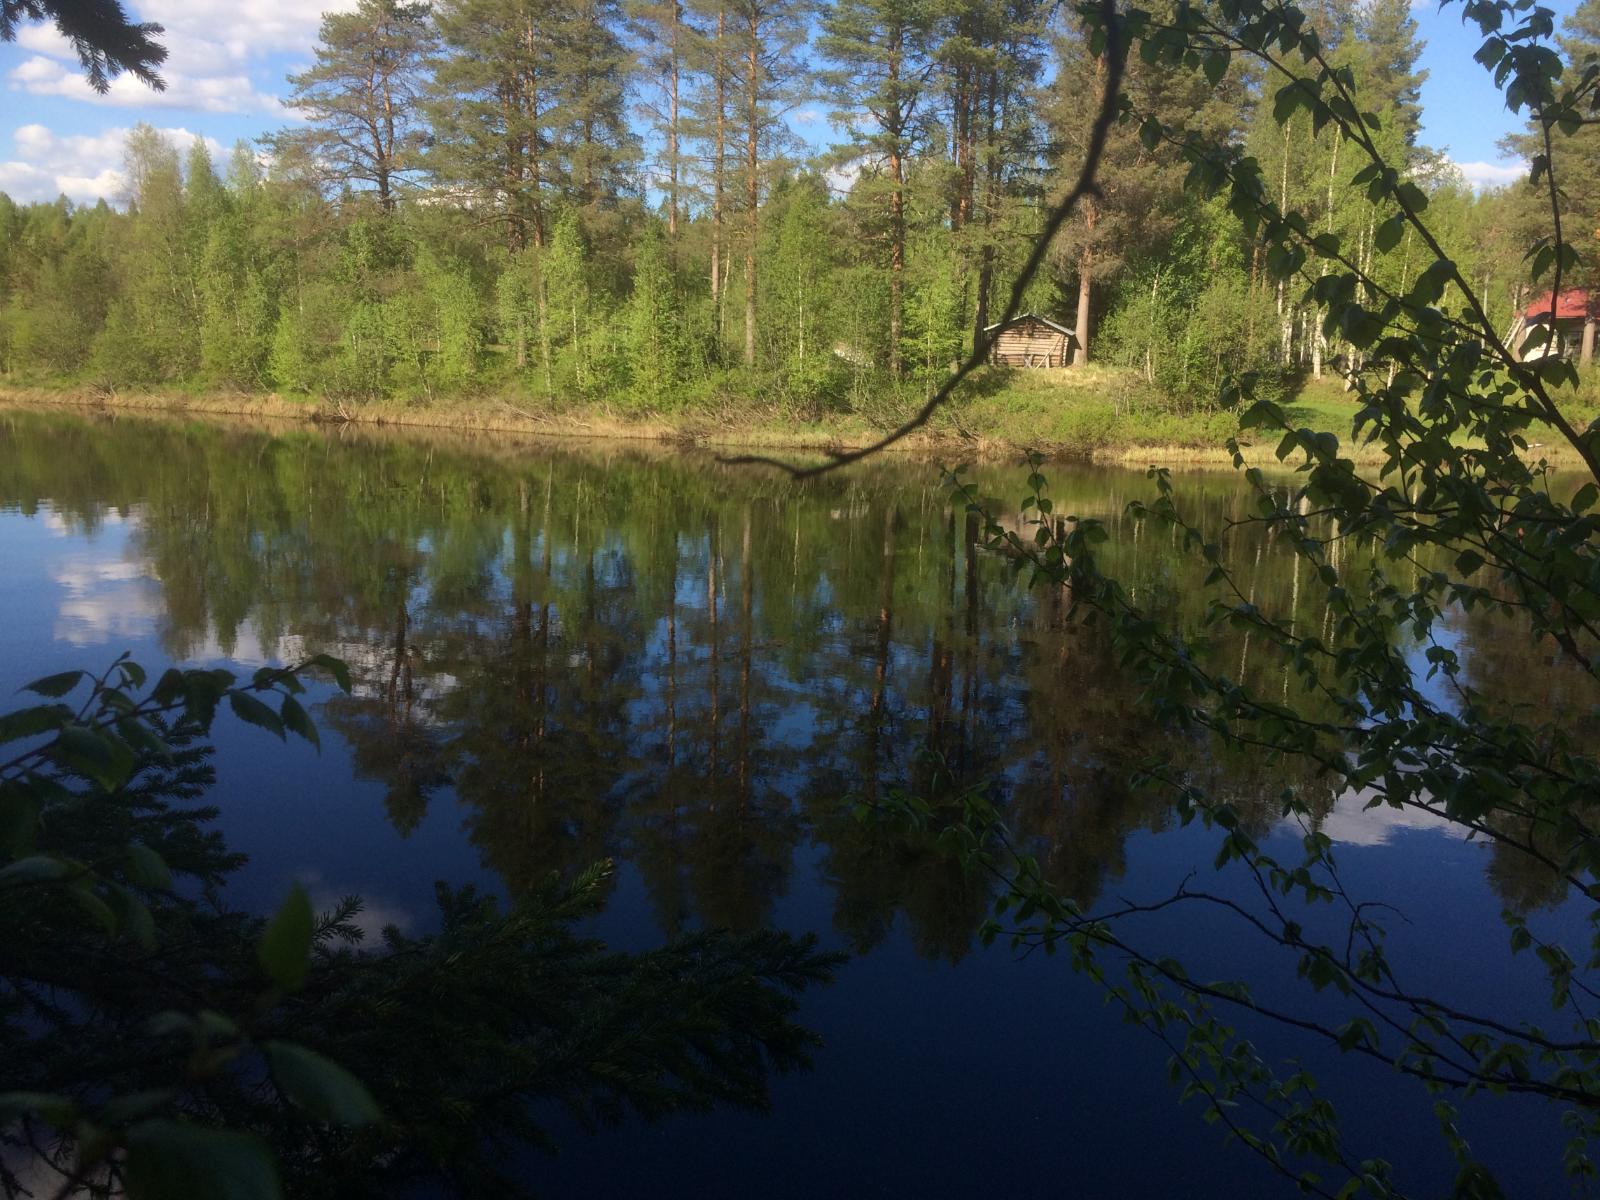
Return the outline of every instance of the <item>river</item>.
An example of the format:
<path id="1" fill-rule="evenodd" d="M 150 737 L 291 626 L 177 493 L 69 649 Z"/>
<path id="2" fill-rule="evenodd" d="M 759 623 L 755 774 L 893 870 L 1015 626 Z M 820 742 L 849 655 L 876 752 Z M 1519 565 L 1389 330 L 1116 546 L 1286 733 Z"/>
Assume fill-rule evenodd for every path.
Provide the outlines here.
<path id="1" fill-rule="evenodd" d="M 367 928 L 429 929 L 437 878 L 508 893 L 611 857 L 619 871 L 595 933 L 619 948 L 641 948 L 696 926 L 808 930 L 850 956 L 833 986 L 805 994 L 800 1019 L 823 1035 L 814 1070 L 775 1079 L 770 1114 L 724 1112 L 588 1131 L 554 1116 L 560 1155 L 517 1154 L 514 1167 L 550 1195 L 695 1197 L 888 1196 L 1262 1197 L 1289 1194 L 1280 1178 L 1177 1102 L 1155 1040 L 1129 1026 L 1059 960 L 976 943 L 994 888 L 962 874 L 934 844 L 855 819 L 858 801 L 929 786 L 937 762 L 963 783 L 988 787 L 1051 879 L 1080 903 L 1167 894 L 1191 870 L 1210 873 L 1215 835 L 1173 822 L 1164 798 L 1128 786 L 1130 773 L 1164 742 L 1134 714 L 1133 691 L 1095 633 L 1070 618 L 1070 595 L 1018 583 L 1010 563 L 977 547 L 976 530 L 930 463 L 890 458 L 810 483 L 639 444 L 552 445 L 16 410 L 0 413 L 0 694 L 53 670 L 102 666 L 125 648 L 151 669 L 171 663 L 260 666 L 328 650 L 351 664 L 354 694 L 314 693 L 322 752 L 220 721 L 217 799 L 227 840 L 250 857 L 229 892 L 232 903 L 266 911 L 298 879 L 320 904 L 361 892 Z M 1511 906 L 1578 940 L 1583 915 L 1532 865 L 1432 825 L 1327 793 L 1313 803 L 1351 881 L 1407 913 L 1392 940 L 1411 966 L 1507 1013 L 1548 1008 L 1537 984 L 1507 970 L 1502 909 Z M 1108 563 L 1185 625 L 1198 623 L 1203 570 L 1162 533 L 1123 517 L 1126 502 L 1152 491 L 1142 472 L 1062 465 L 1050 469 L 1059 509 L 1108 520 Z M 1451 1177 L 1423 1095 L 1387 1072 L 1263 1031 L 1317 1067 L 1358 1145 L 1406 1164 L 1401 1178 L 1435 1192 Z M 1491 1100 L 1468 1108 L 1465 1131 L 1517 1196 L 1562 1195 L 1555 1113 Z M 1535 704 L 1576 703 L 1543 655 L 1463 616 L 1449 631 L 1474 681 L 1520 687 Z M 1260 763 L 1215 760 L 1203 747 L 1171 742 L 1171 761 L 1229 791 L 1267 839 L 1298 838 L 1275 817 L 1278 790 L 1320 786 Z M 1182 914 L 1153 928 L 1169 950 L 1297 994 L 1242 936 Z M 1317 622 L 1291 555 L 1243 535 L 1237 546 L 1257 603 Z M 1232 473 L 1189 474 L 1179 489 L 1212 519 L 1246 502 Z M 970 477 L 1015 509 L 1024 472 L 990 463 Z M 1284 669 L 1242 643 L 1238 673 L 1259 682 Z"/>

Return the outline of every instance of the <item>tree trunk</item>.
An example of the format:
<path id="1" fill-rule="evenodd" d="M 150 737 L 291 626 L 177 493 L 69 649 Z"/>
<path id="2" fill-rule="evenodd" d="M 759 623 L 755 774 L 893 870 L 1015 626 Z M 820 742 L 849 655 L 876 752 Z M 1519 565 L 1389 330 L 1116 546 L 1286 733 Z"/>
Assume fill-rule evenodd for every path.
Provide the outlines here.
<path id="1" fill-rule="evenodd" d="M 749 40 L 746 57 L 746 96 L 745 197 L 747 213 L 747 239 L 745 259 L 744 366 L 754 368 L 756 360 L 757 283 L 757 247 L 759 223 L 760 58 L 759 54 L 760 36 L 758 11 L 753 5 L 749 14 L 748 32 Z"/>
<path id="2" fill-rule="evenodd" d="M 1075 367 L 1089 362 L 1090 308 L 1092 299 L 1093 257 L 1092 247 L 1087 241 L 1079 256 L 1079 286 L 1074 335 L 1076 344 L 1072 363 Z M 1096 208 L 1091 200 L 1086 200 L 1084 209 L 1087 234 L 1092 235 L 1097 217 Z"/>
<path id="3" fill-rule="evenodd" d="M 904 208 L 904 164 L 902 152 L 903 122 L 900 118 L 902 110 L 896 107 L 896 128 L 890 132 L 891 146 L 889 157 L 892 186 L 890 197 L 890 262 L 889 369 L 892 378 L 899 380 L 903 374 L 901 343 L 903 332 L 905 243 L 906 239 Z M 901 32 L 898 28 L 891 33 L 888 73 L 891 86 L 899 95 Z"/>
<path id="4" fill-rule="evenodd" d="M 711 246 L 710 281 L 717 344 L 720 349 L 723 330 L 722 266 L 724 231 L 724 172 L 726 141 L 726 111 L 727 85 L 723 47 L 726 29 L 726 11 L 719 5 L 714 53 L 714 95 L 715 99 L 714 144 L 712 169 Z"/>
<path id="5" fill-rule="evenodd" d="M 1583 326 L 1579 361 L 1581 366 L 1588 366 L 1593 358 L 1596 336 L 1596 319 L 1592 317 L 1587 317 Z"/>
<path id="6" fill-rule="evenodd" d="M 681 7 L 677 0 L 672 0 L 669 45 L 669 114 L 667 134 L 667 149 L 669 176 L 668 236 L 673 248 L 673 262 L 676 269 L 676 245 L 678 232 L 680 155 L 679 147 L 680 97 L 680 55 Z"/>
<path id="7" fill-rule="evenodd" d="M 1311 313 L 1314 324 L 1312 332 L 1313 348 L 1313 376 L 1317 379 L 1322 378 L 1324 359 L 1330 347 L 1323 326 L 1321 306 L 1316 306 Z M 1334 230 L 1335 183 L 1339 156 L 1340 141 L 1335 139 L 1330 157 L 1329 178 L 1327 190 L 1326 231 L 1331 235 Z M 1320 272 L 1323 278 L 1328 274 L 1328 267 L 1325 262 Z"/>
<path id="8" fill-rule="evenodd" d="M 974 346 L 981 344 L 989 321 L 988 297 L 993 285 L 994 263 L 993 227 L 998 204 L 1000 164 L 996 140 L 1001 130 L 999 95 L 1000 80 L 998 71 L 990 71 L 985 90 L 984 113 L 985 152 L 984 167 L 984 206 L 980 214 L 983 242 L 980 248 L 976 298 L 974 309 Z"/>
<path id="9" fill-rule="evenodd" d="M 393 96 L 387 79 L 384 79 L 383 90 L 384 131 L 378 140 L 376 163 L 377 186 L 381 210 L 387 214 L 394 211 L 394 203 L 391 191 L 391 169 L 394 159 L 395 127 Z"/>
<path id="10" fill-rule="evenodd" d="M 542 171 L 536 134 L 529 132 L 520 151 L 527 162 L 527 194 L 530 201 L 533 245 L 542 249 L 545 243 L 542 202 Z M 531 72 L 523 83 L 524 91 L 523 97 L 527 108 L 527 129 L 538 130 L 541 117 L 538 94 L 539 79 L 536 73 Z M 529 60 L 533 59 L 535 52 L 535 29 L 531 16 L 526 22 L 524 34 L 524 47 Z"/>
<path id="11" fill-rule="evenodd" d="M 548 306 L 541 261 L 539 276 L 536 281 L 536 295 L 541 357 L 546 395 L 553 395 L 553 382 L 551 340 L 549 331 Z"/>

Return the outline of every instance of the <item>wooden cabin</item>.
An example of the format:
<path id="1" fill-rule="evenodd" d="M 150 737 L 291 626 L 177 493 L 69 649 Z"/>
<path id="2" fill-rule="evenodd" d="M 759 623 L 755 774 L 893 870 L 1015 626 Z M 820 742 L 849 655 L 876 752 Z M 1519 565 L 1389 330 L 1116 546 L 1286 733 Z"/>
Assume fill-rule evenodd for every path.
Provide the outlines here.
<path id="1" fill-rule="evenodd" d="M 987 326 L 984 332 L 990 346 L 989 357 L 993 364 L 1033 368 L 1060 368 L 1069 364 L 1076 346 L 1076 336 L 1071 329 L 1041 316 L 1031 313 L 1019 315 L 1008 322 Z"/>

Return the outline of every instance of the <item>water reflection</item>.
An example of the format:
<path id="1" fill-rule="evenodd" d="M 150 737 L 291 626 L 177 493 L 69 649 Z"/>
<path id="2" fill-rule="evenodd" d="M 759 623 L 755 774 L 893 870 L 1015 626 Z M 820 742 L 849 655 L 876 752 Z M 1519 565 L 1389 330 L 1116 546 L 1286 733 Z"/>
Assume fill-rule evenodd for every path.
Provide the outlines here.
<path id="1" fill-rule="evenodd" d="M 1128 781 L 1152 752 L 1231 797 L 1258 830 L 1274 825 L 1282 788 L 1300 789 L 1330 836 L 1369 846 L 1393 837 L 1395 821 L 1278 762 L 1221 759 L 1181 739 L 1162 742 L 1130 715 L 1131 690 L 1095 629 L 1068 618 L 1070 595 L 1018 586 L 1007 563 L 981 551 L 976 518 L 953 508 L 930 466 L 896 461 L 806 485 L 645 448 L 510 446 L 13 412 L 3 416 L 0 502 L 80 538 L 120 524 L 125 557 L 76 556 L 59 573 L 55 636 L 76 646 L 109 645 L 154 629 L 171 658 L 294 658 L 328 649 L 351 663 L 355 694 L 327 701 L 319 718 L 350 745 L 355 776 L 382 784 L 389 821 L 405 837 L 438 805 L 455 806 L 480 859 L 514 890 L 612 855 L 636 868 L 661 933 L 701 924 L 747 931 L 765 925 L 792 882 L 800 849 L 813 847 L 831 892 L 833 924 L 852 950 L 869 951 L 901 920 L 921 955 L 954 961 L 966 955 L 991 900 L 985 881 L 963 876 L 927 838 L 910 840 L 855 819 L 855 804 L 894 788 L 990 787 L 1005 804 L 1015 833 L 1067 893 L 1087 905 L 1122 874 L 1128 836 L 1169 822 L 1164 802 Z M 1124 504 L 1148 489 L 1140 474 L 1077 467 L 1056 473 L 1059 509 L 1105 517 L 1114 527 L 1112 561 L 1144 599 L 1197 627 L 1200 569 L 1162 534 L 1123 520 Z M 1533 651 L 1464 616 L 1453 627 L 1474 682 L 1514 681 L 1516 701 L 1579 708 L 1583 699 Z M 1326 625 L 1293 557 L 1246 529 L 1229 546 L 1250 568 L 1252 602 L 1309 626 Z M 1489 876 L 1506 902 L 1526 907 L 1559 901 L 1560 887 L 1508 852 L 1496 850 Z M 1219 648 L 1239 677 L 1290 689 L 1284 666 L 1245 641 Z M 1187 489 L 1213 520 L 1247 503 L 1232 475 L 1197 478 Z M 985 491 L 1015 493 L 1018 473 L 1001 466 L 977 474 Z"/>

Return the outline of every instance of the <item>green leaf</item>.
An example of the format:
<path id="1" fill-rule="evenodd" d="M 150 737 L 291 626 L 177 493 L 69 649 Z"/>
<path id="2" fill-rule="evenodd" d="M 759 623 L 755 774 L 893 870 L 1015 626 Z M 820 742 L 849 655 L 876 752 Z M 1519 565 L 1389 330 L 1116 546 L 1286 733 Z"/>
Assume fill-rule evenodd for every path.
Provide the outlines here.
<path id="1" fill-rule="evenodd" d="M 66 893 L 78 906 L 87 915 L 98 924 L 107 936 L 115 936 L 121 923 L 117 914 L 106 901 L 94 891 L 88 879 L 84 879 L 68 887 Z"/>
<path id="2" fill-rule="evenodd" d="M 334 656 L 326 654 L 319 654 L 308 660 L 307 665 L 319 666 L 329 671 L 334 677 L 335 681 L 342 691 L 349 693 L 352 688 L 350 673 L 346 664 L 340 659 Z"/>
<path id="3" fill-rule="evenodd" d="M 314 927 L 312 907 L 303 887 L 296 885 L 265 929 L 258 947 L 259 959 L 268 976 L 280 987 L 286 990 L 295 990 L 304 982 L 309 970 L 309 959 Z"/>
<path id="4" fill-rule="evenodd" d="M 303 707 L 293 696 L 285 695 L 280 710 L 280 716 L 284 726 L 287 730 L 296 734 L 320 749 L 320 739 L 316 727 Z"/>
<path id="5" fill-rule="evenodd" d="M 20 709 L 0 716 L 0 744 L 54 731 L 73 719 L 74 715 L 71 709 L 64 705 L 50 704 Z"/>
<path id="6" fill-rule="evenodd" d="M 34 855 L 11 864 L 0 871 L 0 887 L 14 886 L 60 880 L 71 874 L 74 865 L 65 860 L 47 855 Z"/>
<path id="7" fill-rule="evenodd" d="M 68 724 L 61 728 L 55 740 L 49 747 L 50 756 L 61 765 L 78 772 L 110 791 L 116 790 L 127 778 L 136 764 L 136 758 L 129 748 L 103 731 L 76 724 Z"/>
<path id="8" fill-rule="evenodd" d="M 1291 83 L 1278 90 L 1274 97 L 1273 114 L 1275 122 L 1280 125 L 1285 124 L 1305 99 L 1297 83 Z"/>
<path id="9" fill-rule="evenodd" d="M 271 708 L 251 694 L 241 691 L 231 691 L 229 695 L 229 702 L 234 714 L 247 723 L 261 727 L 273 733 L 281 739 L 285 737 L 284 724 Z"/>
<path id="10" fill-rule="evenodd" d="M 159 853 L 143 843 L 135 842 L 128 846 L 126 871 L 129 881 L 139 886 L 159 890 L 169 889 L 172 884 L 172 876 L 166 863 Z"/>
<path id="11" fill-rule="evenodd" d="M 59 698 L 72 691 L 87 674 L 81 670 L 72 670 L 37 679 L 25 685 L 22 690 L 31 691 L 50 698 Z"/>
<path id="12" fill-rule="evenodd" d="M 131 891 L 119 887 L 117 891 L 121 904 L 120 926 L 128 936 L 143 949 L 153 950 L 157 943 L 156 929 L 153 916 L 147 906 Z"/>
<path id="13" fill-rule="evenodd" d="M 275 1083 L 286 1097 L 315 1117 L 340 1124 L 360 1126 L 381 1120 L 381 1113 L 367 1088 L 360 1080 L 336 1063 L 305 1047 L 288 1042 L 272 1041 L 262 1046 Z"/>
<path id="14" fill-rule="evenodd" d="M 1458 555 L 1455 564 L 1457 571 L 1464 576 L 1469 576 L 1476 572 L 1484 563 L 1482 555 L 1474 551 L 1468 550 Z"/>
<path id="15" fill-rule="evenodd" d="M 185 1197 L 208 1200 L 280 1200 L 282 1194 L 274 1161 L 265 1143 L 254 1134 L 216 1129 L 160 1118 L 142 1122 L 129 1129 L 126 1174 L 128 1194 L 132 1200 L 178 1200 Z"/>
<path id="16" fill-rule="evenodd" d="M 1374 237 L 1375 248 L 1381 253 L 1387 253 L 1398 245 L 1403 235 L 1406 225 L 1406 217 L 1402 214 L 1397 214 L 1384 221 L 1377 227 Z"/>

